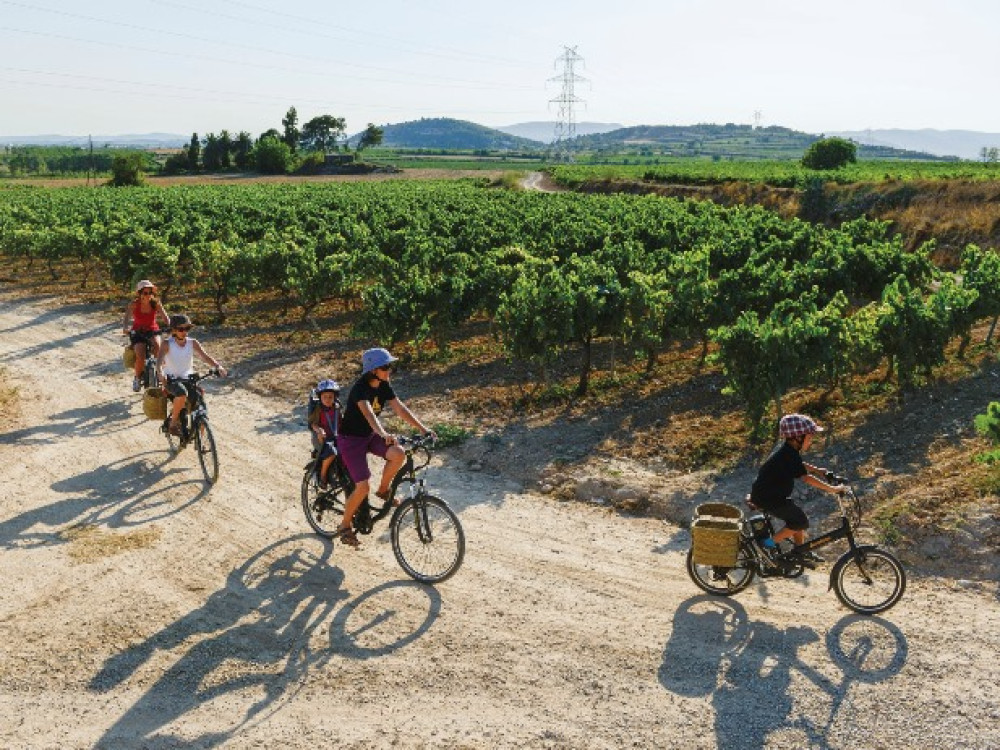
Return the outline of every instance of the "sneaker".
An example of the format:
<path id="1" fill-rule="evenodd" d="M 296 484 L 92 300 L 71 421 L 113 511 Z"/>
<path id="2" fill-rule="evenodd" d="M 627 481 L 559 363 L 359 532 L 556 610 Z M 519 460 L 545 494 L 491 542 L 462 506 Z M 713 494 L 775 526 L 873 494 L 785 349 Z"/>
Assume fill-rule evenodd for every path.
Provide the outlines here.
<path id="1" fill-rule="evenodd" d="M 171 422 L 169 426 L 169 432 L 170 434 L 178 437 L 182 435 L 182 430 L 181 426 L 179 422 Z"/>
<path id="2" fill-rule="evenodd" d="M 132 387 L 133 392 L 139 392 L 140 388 L 140 380 L 138 376 L 133 376 Z"/>
<path id="3" fill-rule="evenodd" d="M 816 563 L 822 563 L 826 560 L 821 556 L 810 550 L 805 552 L 801 555 L 802 559 L 808 561 Z"/>

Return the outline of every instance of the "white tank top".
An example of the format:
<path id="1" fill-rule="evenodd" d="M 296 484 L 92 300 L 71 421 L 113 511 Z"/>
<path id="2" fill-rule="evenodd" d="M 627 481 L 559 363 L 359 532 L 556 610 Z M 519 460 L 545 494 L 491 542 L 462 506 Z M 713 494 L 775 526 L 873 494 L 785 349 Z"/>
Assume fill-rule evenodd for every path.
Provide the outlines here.
<path id="1" fill-rule="evenodd" d="M 175 377 L 186 377 L 194 373 L 193 360 L 194 353 L 192 340 L 188 338 L 182 347 L 175 338 L 171 338 L 163 362 L 163 370 L 165 375 Z"/>

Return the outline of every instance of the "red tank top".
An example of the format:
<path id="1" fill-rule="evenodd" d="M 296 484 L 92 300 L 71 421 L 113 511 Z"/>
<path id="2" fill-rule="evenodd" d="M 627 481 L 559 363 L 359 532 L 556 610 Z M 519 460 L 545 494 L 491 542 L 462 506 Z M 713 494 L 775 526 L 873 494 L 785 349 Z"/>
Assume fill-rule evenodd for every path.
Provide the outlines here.
<path id="1" fill-rule="evenodd" d="M 152 305 L 152 310 L 148 313 L 141 313 L 141 303 L 137 302 L 133 308 L 133 330 L 152 331 L 160 331 L 156 319 L 156 307 Z"/>

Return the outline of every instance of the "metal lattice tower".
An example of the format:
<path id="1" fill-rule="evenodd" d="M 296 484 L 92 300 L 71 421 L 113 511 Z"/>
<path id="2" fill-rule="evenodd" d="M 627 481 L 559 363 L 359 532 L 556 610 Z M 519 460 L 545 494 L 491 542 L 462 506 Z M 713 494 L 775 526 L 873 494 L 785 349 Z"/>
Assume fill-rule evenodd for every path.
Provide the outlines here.
<path id="1" fill-rule="evenodd" d="M 553 144 L 557 151 L 562 150 L 561 146 L 565 140 L 572 139 L 576 134 L 576 120 L 574 106 L 585 101 L 576 96 L 575 91 L 576 84 L 588 80 L 576 74 L 575 66 L 583 62 L 582 56 L 578 55 L 575 47 L 564 47 L 564 53 L 556 59 L 555 65 L 562 63 L 562 74 L 548 80 L 561 83 L 560 95 L 549 102 L 559 104 L 559 111 L 554 133 Z"/>

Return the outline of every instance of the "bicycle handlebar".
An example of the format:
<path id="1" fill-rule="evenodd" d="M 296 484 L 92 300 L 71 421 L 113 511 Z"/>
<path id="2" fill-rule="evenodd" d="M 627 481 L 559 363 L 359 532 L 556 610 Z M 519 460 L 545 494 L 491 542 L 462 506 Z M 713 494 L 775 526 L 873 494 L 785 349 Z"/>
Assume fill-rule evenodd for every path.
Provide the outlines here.
<path id="1" fill-rule="evenodd" d="M 425 449 L 433 448 L 436 441 L 434 436 L 430 433 L 425 433 L 424 435 L 409 437 L 400 435 L 397 442 L 406 450 Z"/>

